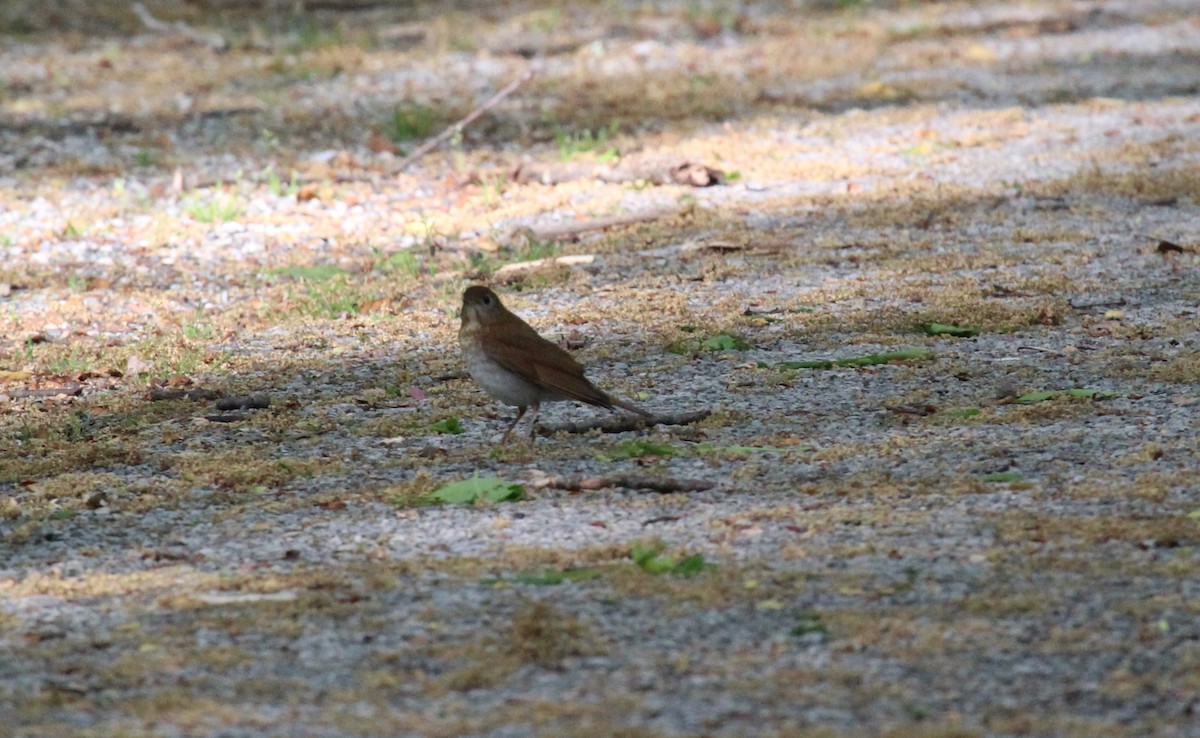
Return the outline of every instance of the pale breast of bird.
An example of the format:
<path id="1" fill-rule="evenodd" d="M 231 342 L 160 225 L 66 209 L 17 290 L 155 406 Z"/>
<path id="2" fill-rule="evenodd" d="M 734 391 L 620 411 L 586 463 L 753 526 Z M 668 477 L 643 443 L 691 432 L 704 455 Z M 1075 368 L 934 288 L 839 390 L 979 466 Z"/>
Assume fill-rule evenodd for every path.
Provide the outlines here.
<path id="1" fill-rule="evenodd" d="M 554 398 L 549 393 L 506 369 L 487 355 L 487 353 L 473 341 L 460 341 L 467 370 L 478 385 L 492 397 L 506 404 L 519 407 L 528 407 Z"/>

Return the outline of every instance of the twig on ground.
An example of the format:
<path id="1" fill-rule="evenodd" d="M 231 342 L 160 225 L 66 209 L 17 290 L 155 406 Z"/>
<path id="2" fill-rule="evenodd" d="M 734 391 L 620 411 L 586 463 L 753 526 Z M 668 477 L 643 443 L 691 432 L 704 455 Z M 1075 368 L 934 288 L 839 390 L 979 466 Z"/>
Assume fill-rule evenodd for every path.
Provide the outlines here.
<path id="1" fill-rule="evenodd" d="M 141 2 L 135 2 L 130 6 L 133 12 L 147 29 L 159 33 L 176 33 L 195 43 L 207 46 L 217 52 L 225 52 L 229 47 L 229 41 L 223 36 L 214 32 L 207 32 L 195 30 L 183 21 L 177 21 L 173 23 L 167 23 L 154 17 Z"/>
<path id="2" fill-rule="evenodd" d="M 1198 250 L 1196 246 L 1186 246 L 1169 240 L 1143 233 L 1135 233 L 1135 237 L 1156 242 L 1156 251 L 1161 254 L 1194 252 Z M 1174 200 L 1178 198 L 1170 198 Z"/>
<path id="3" fill-rule="evenodd" d="M 611 488 L 652 491 L 662 493 L 693 492 L 711 489 L 716 484 L 707 480 L 687 479 L 674 479 L 634 475 L 603 475 L 597 476 L 575 475 L 548 475 L 537 480 L 536 487 L 549 487 L 571 491 L 587 491 Z"/>
<path id="4" fill-rule="evenodd" d="M 52 388 L 22 389 L 16 389 L 5 392 L 11 399 L 42 398 L 51 398 L 61 396 L 77 396 L 81 394 L 83 387 L 79 384 L 73 383 L 64 386 Z"/>
<path id="5" fill-rule="evenodd" d="M 511 179 L 519 183 L 539 183 L 545 185 L 555 185 L 583 179 L 594 179 L 607 183 L 647 182 L 654 185 L 681 185 L 695 187 L 706 187 L 724 184 L 724 177 L 721 171 L 703 164 L 686 161 L 632 161 L 616 164 L 593 162 L 523 162 L 511 174 Z"/>
<path id="6" fill-rule="evenodd" d="M 570 266 L 589 264 L 593 263 L 595 259 L 594 253 L 584 255 L 570 255 L 546 258 L 508 264 L 496 270 L 493 274 L 493 278 L 501 279 L 518 273 L 537 269 L 554 264 Z"/>
<path id="7" fill-rule="evenodd" d="M 1195 248 L 1181 245 L 1171 241 L 1163 239 L 1158 242 L 1156 249 L 1159 254 L 1165 255 L 1175 253 L 1186 253 L 1195 251 Z"/>
<path id="8" fill-rule="evenodd" d="M 1057 349 L 1026 345 L 1019 345 L 1016 350 L 1019 351 L 1025 351 L 1038 352 L 1050 354 L 1057 356 L 1063 356 L 1066 354 L 1062 351 Z"/>
<path id="9" fill-rule="evenodd" d="M 633 415 L 614 415 L 591 420 L 571 422 L 553 425 L 539 425 L 538 432 L 542 435 L 551 435 L 559 431 L 575 434 L 584 433 L 594 429 L 607 433 L 616 433 L 643 429 L 657 425 L 685 425 L 697 422 L 712 414 L 709 409 L 689 412 L 658 415 L 649 418 Z"/>
<path id="10" fill-rule="evenodd" d="M 938 410 L 937 406 L 930 404 L 912 404 L 884 408 L 894 414 L 903 415 L 929 416 L 936 413 Z"/>
<path id="11" fill-rule="evenodd" d="M 251 409 L 264 409 L 270 407 L 270 397 L 266 395 L 258 395 L 228 397 L 218 400 L 215 404 L 216 409 L 223 412 L 228 411 Z"/>
<path id="12" fill-rule="evenodd" d="M 148 399 L 152 401 L 169 401 L 185 399 L 192 401 L 207 401 L 220 399 L 221 395 L 216 391 L 202 388 L 182 389 L 171 389 L 154 387 L 149 390 Z"/>
<path id="13" fill-rule="evenodd" d="M 643 527 L 662 523 L 675 522 L 681 519 L 680 516 L 672 515 L 668 515 L 664 516 L 659 516 L 648 519 L 642 522 Z"/>
<path id="14" fill-rule="evenodd" d="M 214 414 L 204 416 L 204 420 L 214 423 L 232 423 L 242 421 L 250 417 L 244 413 L 234 412 L 232 413 Z"/>
<path id="15" fill-rule="evenodd" d="M 587 220 L 552 224 L 528 229 L 534 238 L 541 241 L 564 240 L 577 237 L 585 232 L 641 223 L 672 216 L 679 212 L 679 208 L 671 207 L 620 215 L 595 218 Z M 518 231 L 509 236 L 519 235 Z"/>
<path id="16" fill-rule="evenodd" d="M 1122 295 L 1089 295 L 1070 299 L 1069 302 L 1072 308 L 1081 309 L 1107 307 L 1115 307 L 1124 306 L 1128 303 Z"/>
<path id="17" fill-rule="evenodd" d="M 395 170 L 400 173 L 409 166 L 463 129 L 485 112 L 496 105 L 512 93 L 533 76 L 533 70 L 528 68 L 523 75 L 506 86 L 463 118 L 450 126 L 439 134 L 423 144 L 397 164 Z"/>

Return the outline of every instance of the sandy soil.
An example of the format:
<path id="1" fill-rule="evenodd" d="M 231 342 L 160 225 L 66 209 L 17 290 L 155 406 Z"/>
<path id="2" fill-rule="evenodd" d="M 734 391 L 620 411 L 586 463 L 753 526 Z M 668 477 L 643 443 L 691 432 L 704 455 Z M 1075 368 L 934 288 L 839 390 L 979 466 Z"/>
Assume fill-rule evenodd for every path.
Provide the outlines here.
<path id="1" fill-rule="evenodd" d="M 753 5 L 673 3 L 422 5 L 402 10 L 363 2 L 302 14 L 146 4 L 162 27 L 150 28 L 127 8 L 10 3 L 0 63 L 0 736 L 1200 736 L 1200 446 L 1200 278 L 1200 10 L 1193 1 Z M 603 414 L 566 403 L 546 408 L 538 442 L 494 447 L 512 412 L 490 401 L 464 374 L 456 339 L 459 294 L 474 282 L 492 283 L 515 312 L 574 351 L 600 386 L 664 415 L 709 410 L 696 422 L 611 433 L 560 430 Z M 402 167 L 406 154 L 530 70 L 534 76 L 433 153 Z M 521 485 L 522 500 L 440 504 L 443 486 L 478 476 Z M 708 188 L 621 177 L 687 163 L 721 180 Z M 517 167 L 583 175 L 553 184 L 515 181 Z"/>

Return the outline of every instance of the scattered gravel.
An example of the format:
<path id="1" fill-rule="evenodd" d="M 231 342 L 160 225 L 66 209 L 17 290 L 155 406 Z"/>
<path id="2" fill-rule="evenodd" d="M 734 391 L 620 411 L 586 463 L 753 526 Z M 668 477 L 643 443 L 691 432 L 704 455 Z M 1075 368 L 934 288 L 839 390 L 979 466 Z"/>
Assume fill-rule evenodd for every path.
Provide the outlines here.
<path id="1" fill-rule="evenodd" d="M 428 245 L 413 223 L 465 210 L 463 187 L 435 183 L 435 165 L 334 199 L 255 191 L 224 224 L 188 218 L 188 198 L 223 196 L 214 188 L 172 196 L 165 171 L 53 181 L 45 173 L 65 158 L 84 168 L 125 167 L 129 156 L 91 130 L 0 128 L 0 282 L 7 343 L 0 370 L 20 371 L 27 341 L 145 341 L 197 317 L 224 315 L 246 327 L 197 340 L 236 369 L 186 372 L 243 397 L 263 393 L 242 422 L 208 422 L 213 402 L 151 403 L 136 382 L 93 383 L 71 400 L 0 400 L 0 547 L 0 735 L 335 736 L 1159 735 L 1200 737 L 1197 433 L 1200 428 L 1200 281 L 1200 107 L 1196 71 L 1200 24 L 1195 4 L 1154 1 L 873 10 L 822 22 L 896 36 L 870 69 L 768 86 L 774 116 L 700 125 L 658 145 L 689 156 L 728 145 L 745 177 L 721 188 L 638 191 L 590 183 L 512 193 L 466 233 L 686 202 L 696 210 L 676 233 L 633 241 L 583 240 L 598 257 L 587 269 L 510 291 L 512 307 L 549 335 L 583 334 L 583 356 L 596 383 L 657 411 L 714 408 L 702 424 L 612 435 L 561 435 L 491 454 L 508 416 L 460 375 L 452 313 L 459 283 L 436 276 L 389 294 L 397 320 L 256 318 L 274 298 L 254 276 L 287 265 L 337 262 L 354 281 L 382 255 Z M 451 51 L 405 69 L 387 65 L 294 85 L 296 105 L 348 116 L 447 79 L 483 99 L 523 66 L 517 59 Z M 530 62 L 544 80 L 586 65 L 603 81 L 660 68 L 673 74 L 702 51 L 747 70 L 768 40 L 726 29 L 714 41 L 620 38 Z M 139 453 L 24 477 L 41 424 Z M 667 495 L 618 489 L 572 492 L 537 486 L 545 475 L 635 474 L 713 482 L 707 491 Z M 477 506 L 425 505 L 416 494 L 476 473 L 525 482 L 525 501 Z M 0 51 L 0 85 L 39 84 L 49 40 Z M 788 369 L 783 362 L 861 356 L 920 345 L 933 359 L 857 368 Z M 177 143 L 207 150 L 188 171 L 223 178 L 246 164 L 196 128 Z M 638 545 L 712 565 L 695 576 L 644 572 L 631 558 Z M 986 328 L 972 338 L 926 337 L 916 327 L 941 318 Z M 345 153 L 377 166 L 387 157 L 314 145 L 296 157 L 323 166 Z M 619 459 L 622 442 L 670 443 L 674 455 Z M 700 341 L 722 330 L 750 340 L 745 350 L 702 351 Z M 542 410 L 546 425 L 587 416 L 593 409 L 555 404 Z M 1098 394 L 1023 402 L 1027 392 L 1076 389 Z M 435 435 L 428 424 L 453 414 L 465 432 Z M 33 519 L 27 511 L 59 500 L 66 513 Z M 702 248 L 745 234 L 719 255 Z M 64 507 L 82 489 L 95 504 Z M 66 289 L 66 274 L 95 286 Z M 1186 250 L 1160 253 L 1160 238 Z"/>

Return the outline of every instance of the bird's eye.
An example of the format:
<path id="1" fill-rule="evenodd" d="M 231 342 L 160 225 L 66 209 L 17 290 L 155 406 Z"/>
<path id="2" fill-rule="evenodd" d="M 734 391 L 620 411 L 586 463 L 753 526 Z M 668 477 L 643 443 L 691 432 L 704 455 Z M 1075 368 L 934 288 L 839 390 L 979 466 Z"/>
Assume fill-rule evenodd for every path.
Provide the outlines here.
<path id="1" fill-rule="evenodd" d="M 491 304 L 491 300 L 490 296 L 486 295 L 484 295 L 481 299 L 482 304 L 486 305 L 490 305 Z"/>

